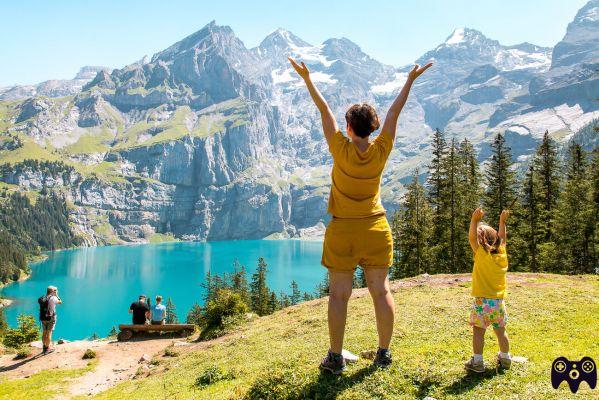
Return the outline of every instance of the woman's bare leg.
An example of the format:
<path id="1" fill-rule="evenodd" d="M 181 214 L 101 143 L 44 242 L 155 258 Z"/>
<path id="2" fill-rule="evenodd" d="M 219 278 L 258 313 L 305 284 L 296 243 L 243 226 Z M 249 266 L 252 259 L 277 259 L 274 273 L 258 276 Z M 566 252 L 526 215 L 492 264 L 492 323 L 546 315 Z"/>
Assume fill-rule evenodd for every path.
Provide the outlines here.
<path id="1" fill-rule="evenodd" d="M 374 303 L 378 334 L 379 338 L 379 347 L 383 349 L 389 349 L 390 344 L 393 332 L 395 307 L 394 306 L 394 300 L 390 291 L 389 285 L 388 272 L 388 268 L 373 268 L 375 269 L 364 268 L 368 288 Z"/>
<path id="2" fill-rule="evenodd" d="M 351 295 L 353 280 L 353 275 L 349 273 L 333 272 L 329 270 L 329 290 L 328 313 L 328 321 L 330 341 L 330 350 L 334 353 L 340 354 L 342 350 L 347 313 L 347 309 L 348 301 Z"/>

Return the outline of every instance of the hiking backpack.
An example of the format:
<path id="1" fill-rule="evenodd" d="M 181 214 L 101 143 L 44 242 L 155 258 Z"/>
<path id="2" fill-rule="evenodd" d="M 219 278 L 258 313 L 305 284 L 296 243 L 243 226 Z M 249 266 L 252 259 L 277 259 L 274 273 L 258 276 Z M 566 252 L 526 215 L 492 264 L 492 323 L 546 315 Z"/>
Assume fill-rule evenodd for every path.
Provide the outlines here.
<path id="1" fill-rule="evenodd" d="M 39 317 L 40 321 L 48 321 L 52 319 L 53 315 L 50 314 L 49 309 L 49 297 L 47 296 L 42 296 L 38 299 L 38 303 L 40 307 L 39 313 Z"/>

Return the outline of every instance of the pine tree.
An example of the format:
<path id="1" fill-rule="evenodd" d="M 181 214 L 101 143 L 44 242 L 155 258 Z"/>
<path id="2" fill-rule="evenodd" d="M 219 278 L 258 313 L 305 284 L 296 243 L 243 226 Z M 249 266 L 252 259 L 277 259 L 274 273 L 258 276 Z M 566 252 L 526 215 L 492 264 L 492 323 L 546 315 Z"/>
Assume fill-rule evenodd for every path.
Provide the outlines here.
<path id="1" fill-rule="evenodd" d="M 367 286 L 366 278 L 365 275 L 364 271 L 362 267 L 358 267 L 360 268 L 357 268 L 355 273 L 353 277 L 353 288 L 363 288 Z"/>
<path id="2" fill-rule="evenodd" d="M 119 334 L 118 333 L 115 326 L 112 326 L 112 328 L 109 333 L 108 336 L 109 337 L 115 337 Z"/>
<path id="3" fill-rule="evenodd" d="M 434 262 L 431 263 L 431 272 L 447 271 L 447 238 L 448 226 L 446 218 L 447 216 L 447 182 L 446 157 L 448 152 L 446 139 L 443 132 L 436 128 L 432 142 L 432 160 L 429 166 L 429 175 L 427 180 L 428 198 L 433 214 L 432 227 L 433 225 L 433 232 L 430 240 L 430 244 L 433 251 Z"/>
<path id="4" fill-rule="evenodd" d="M 460 161 L 454 138 L 453 137 L 447 155 L 444 161 L 446 165 L 445 169 L 446 173 L 446 189 L 447 195 L 446 197 L 447 207 L 445 220 L 447 221 L 447 240 L 446 245 L 448 258 L 447 262 L 448 272 L 454 273 L 457 272 L 457 250 L 458 234 L 457 230 L 458 226 L 458 204 L 461 193 L 461 186 L 459 180 L 459 173 Z"/>
<path id="5" fill-rule="evenodd" d="M 408 185 L 402 206 L 398 214 L 397 230 L 399 239 L 395 244 L 398 250 L 398 254 L 397 267 L 392 270 L 392 278 L 395 279 L 422 274 L 430 268 L 432 263 L 432 253 L 430 245 L 433 228 L 432 222 L 434 218 L 433 213 L 428 204 L 423 187 L 418 181 L 418 171 L 416 171 L 411 183 Z"/>
<path id="6" fill-rule="evenodd" d="M 261 316 L 269 314 L 270 308 L 269 303 L 271 300 L 271 294 L 266 282 L 267 265 L 263 257 L 258 258 L 258 266 L 256 271 L 252 276 L 252 281 L 250 285 L 250 293 L 251 307 L 254 312 Z"/>
<path id="7" fill-rule="evenodd" d="M 291 283 L 291 288 L 292 292 L 290 297 L 289 300 L 291 305 L 293 305 L 298 304 L 301 300 L 301 293 L 297 283 L 294 279 Z"/>
<path id="8" fill-rule="evenodd" d="M 281 291 L 279 295 L 279 301 L 280 309 L 283 309 L 292 305 L 293 305 L 290 297 L 285 293 Z"/>
<path id="9" fill-rule="evenodd" d="M 502 134 L 497 134 L 492 145 L 492 155 L 490 163 L 487 168 L 486 174 L 487 186 L 483 201 L 484 205 L 484 209 L 489 221 L 494 227 L 498 227 L 499 216 L 502 210 L 507 208 L 516 197 L 516 186 L 515 173 L 512 169 L 511 149 L 505 143 L 505 139 Z"/>
<path id="10" fill-rule="evenodd" d="M 459 161 L 458 166 L 458 194 L 456 203 L 457 207 L 456 224 L 457 234 L 456 259 L 456 268 L 457 272 L 463 272 L 470 271 L 472 267 L 472 252 L 467 235 L 473 210 L 478 207 L 482 192 L 481 187 L 481 176 L 474 148 L 468 140 L 464 139 L 459 145 L 457 152 Z"/>
<path id="11" fill-rule="evenodd" d="M 526 264 L 533 273 L 539 271 L 539 242 L 544 235 L 540 229 L 540 211 L 538 194 L 539 190 L 537 186 L 538 179 L 534 164 L 531 164 L 528 171 L 525 176 L 522 195 L 522 215 L 515 216 L 517 219 L 522 221 L 522 231 L 521 235 L 526 245 L 525 251 L 519 251 L 511 252 L 516 259 L 516 265 L 521 266 Z"/>
<path id="12" fill-rule="evenodd" d="M 446 173 L 444 160 L 447 154 L 447 143 L 443 132 L 436 128 L 433 136 L 432 147 L 432 159 L 431 163 L 428 167 L 429 171 L 429 175 L 427 180 L 428 192 L 428 197 L 433 214 L 433 222 L 435 226 L 435 230 L 434 234 L 437 239 L 442 236 L 441 232 L 444 226 L 443 214 L 445 203 Z"/>
<path id="13" fill-rule="evenodd" d="M 235 260 L 234 265 L 234 271 L 231 277 L 231 288 L 234 292 L 239 294 L 243 301 L 249 306 L 251 302 L 250 299 L 249 287 L 247 279 L 247 273 L 245 267 Z"/>
<path id="14" fill-rule="evenodd" d="M 543 230 L 543 236 L 542 243 L 551 240 L 553 217 L 553 212 L 557 204 L 560 186 L 559 160 L 557 150 L 557 145 L 554 140 L 549 137 L 548 131 L 546 131 L 533 159 L 534 172 L 533 177 L 538 177 L 535 190 L 537 192 L 535 201 L 539 201 L 539 220 L 544 221 L 544 225 L 537 227 Z"/>
<path id="15" fill-rule="evenodd" d="M 328 296 L 329 294 L 330 285 L 329 276 L 328 272 L 326 272 L 322 282 L 317 285 L 315 294 L 316 298 L 320 298 Z"/>
<path id="16" fill-rule="evenodd" d="M 593 228 L 594 232 L 593 243 L 591 248 L 592 252 L 592 259 L 595 266 L 595 273 L 599 275 L 599 147 L 595 147 L 592 152 L 591 156 L 592 156 L 589 175 L 591 180 L 592 202 L 593 212 L 592 212 L 594 224 Z"/>
<path id="17" fill-rule="evenodd" d="M 591 179 L 587 175 L 588 168 L 585 153 L 581 146 L 575 143 L 570 146 L 567 164 L 567 175 L 565 185 L 557 204 L 555 223 L 555 232 L 557 248 L 557 262 L 553 267 L 556 272 L 577 273 L 594 273 L 593 248 L 596 223 L 593 217 L 594 207 Z"/>
<path id="18" fill-rule="evenodd" d="M 268 314 L 271 314 L 276 311 L 280 309 L 280 304 L 279 300 L 274 292 L 270 292 L 270 294 L 268 304 Z"/>
<path id="19" fill-rule="evenodd" d="M 172 302 L 171 297 L 167 298 L 166 307 L 166 315 L 165 322 L 168 324 L 175 324 L 179 323 L 178 318 L 176 312 L 176 307 L 174 303 Z"/>

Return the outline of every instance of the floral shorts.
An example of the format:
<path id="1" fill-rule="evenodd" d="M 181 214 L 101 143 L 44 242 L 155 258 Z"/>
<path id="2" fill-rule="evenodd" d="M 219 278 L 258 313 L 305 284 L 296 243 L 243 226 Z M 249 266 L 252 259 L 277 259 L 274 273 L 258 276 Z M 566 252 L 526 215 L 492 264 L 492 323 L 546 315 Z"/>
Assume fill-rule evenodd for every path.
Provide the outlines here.
<path id="1" fill-rule="evenodd" d="M 473 301 L 470 316 L 470 325 L 485 329 L 490 326 L 497 328 L 505 327 L 508 321 L 508 317 L 503 299 L 492 299 L 477 297 Z"/>

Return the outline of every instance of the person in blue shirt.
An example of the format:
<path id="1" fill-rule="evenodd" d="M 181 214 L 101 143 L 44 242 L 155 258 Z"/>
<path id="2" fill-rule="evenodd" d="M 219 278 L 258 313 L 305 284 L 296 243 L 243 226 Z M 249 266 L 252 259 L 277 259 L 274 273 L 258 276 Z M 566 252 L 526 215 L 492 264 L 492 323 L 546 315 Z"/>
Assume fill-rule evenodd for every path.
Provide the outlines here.
<path id="1" fill-rule="evenodd" d="M 151 325 L 161 325 L 165 324 L 166 314 L 166 307 L 162 303 L 162 296 L 156 296 L 155 301 L 156 299 L 156 305 L 152 306 L 151 313 Z"/>

